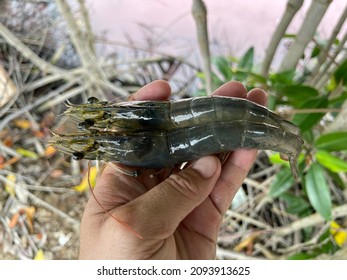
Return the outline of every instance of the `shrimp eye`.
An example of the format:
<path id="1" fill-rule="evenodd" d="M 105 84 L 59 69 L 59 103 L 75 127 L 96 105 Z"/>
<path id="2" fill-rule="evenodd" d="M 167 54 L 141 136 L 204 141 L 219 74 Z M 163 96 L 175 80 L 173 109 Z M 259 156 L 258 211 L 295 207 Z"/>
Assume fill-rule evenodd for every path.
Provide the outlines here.
<path id="1" fill-rule="evenodd" d="M 90 104 L 94 104 L 100 102 L 98 101 L 100 100 L 95 97 L 91 97 L 87 99 L 87 103 Z"/>
<path id="2" fill-rule="evenodd" d="M 94 120 L 90 119 L 86 119 L 85 121 L 78 123 L 78 128 L 81 129 L 87 129 L 94 125 L 95 121 L 94 123 Z"/>
<path id="3" fill-rule="evenodd" d="M 85 154 L 81 152 L 75 152 L 72 154 L 72 158 L 75 160 L 80 160 L 84 158 Z"/>
<path id="4" fill-rule="evenodd" d="M 96 150 L 100 147 L 99 143 L 95 141 L 93 147 L 91 147 L 95 150 Z"/>

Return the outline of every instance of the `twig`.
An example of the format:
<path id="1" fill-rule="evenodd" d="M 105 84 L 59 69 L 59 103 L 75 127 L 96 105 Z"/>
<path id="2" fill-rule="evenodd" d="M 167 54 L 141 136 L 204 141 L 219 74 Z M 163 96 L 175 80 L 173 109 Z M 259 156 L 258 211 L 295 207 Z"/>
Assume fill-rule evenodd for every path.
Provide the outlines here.
<path id="1" fill-rule="evenodd" d="M 54 207 L 48 203 L 37 197 L 28 191 L 22 188 L 21 191 L 24 191 L 28 197 L 29 198 L 30 198 L 35 205 L 43 207 L 55 214 L 66 221 L 68 223 L 72 225 L 74 230 L 77 231 L 79 230 L 79 225 L 80 225 L 79 221 L 76 220 L 72 218 L 68 215 L 60 210 Z"/>
<path id="2" fill-rule="evenodd" d="M 347 32 L 346 32 L 343 37 L 334 53 L 330 58 L 329 56 L 329 62 L 326 63 L 321 71 L 317 74 L 315 78 L 312 82 L 312 85 L 319 89 L 320 88 L 324 85 L 326 80 L 325 77 L 330 77 L 330 73 L 331 73 L 335 70 L 331 68 L 335 68 L 339 66 L 339 63 L 335 63 L 338 56 L 343 50 L 343 48 L 347 40 Z"/>
<path id="3" fill-rule="evenodd" d="M 260 221 L 256 220 L 252 218 L 241 214 L 231 210 L 228 210 L 226 213 L 226 215 L 240 220 L 256 226 L 259 228 L 266 229 L 273 229 L 270 226 Z"/>
<path id="4" fill-rule="evenodd" d="M 231 259 L 240 260 L 265 260 L 264 258 L 254 257 L 248 256 L 244 254 L 220 248 L 217 248 L 217 257 L 221 259 L 227 258 Z"/>
<path id="5" fill-rule="evenodd" d="M 66 71 L 55 66 L 49 63 L 42 59 L 35 53 L 29 48 L 19 39 L 9 30 L 1 23 L 0 24 L 0 34 L 6 41 L 9 44 L 18 51 L 27 59 L 33 62 L 41 71 L 45 73 L 47 72 L 56 74 L 59 73 L 66 78 Z"/>
<path id="6" fill-rule="evenodd" d="M 128 97 L 130 94 L 123 89 L 112 84 L 107 78 L 103 70 L 100 66 L 90 45 L 85 43 L 85 39 L 82 31 L 77 25 L 76 21 L 73 16 L 71 10 L 69 6 L 65 0 L 55 0 L 68 25 L 68 29 L 70 34 L 71 41 L 72 41 L 77 51 L 81 61 L 82 65 L 85 70 L 85 84 L 89 83 L 88 84 L 90 89 L 100 86 L 102 90 L 102 88 L 109 88 L 120 96 L 123 97 Z M 83 18 L 87 21 L 87 15 Z"/>
<path id="7" fill-rule="evenodd" d="M 258 251 L 266 257 L 266 259 L 272 260 L 279 259 L 280 259 L 280 257 L 276 255 L 275 255 L 269 250 L 264 246 L 258 243 L 257 243 L 255 244 L 254 245 L 254 249 Z"/>
<path id="8" fill-rule="evenodd" d="M 85 35 L 87 39 L 89 46 L 88 46 L 93 54 L 95 55 L 94 42 L 94 34 L 93 34 L 90 22 L 89 17 L 88 11 L 86 7 L 85 2 L 84 0 L 78 0 L 81 13 L 85 28 Z"/>
<path id="9" fill-rule="evenodd" d="M 31 83 L 25 84 L 24 87 L 21 88 L 21 92 L 28 92 L 32 91 L 36 89 L 52 83 L 62 79 L 63 77 L 59 74 L 54 74 L 50 75 L 47 75 L 39 79 L 34 81 Z M 71 76 L 74 74 L 70 73 L 72 74 Z"/>
<path id="10" fill-rule="evenodd" d="M 29 190 L 39 191 L 53 193 L 51 192 L 58 193 L 70 193 L 75 192 L 71 189 L 59 187 L 55 187 L 39 185 L 35 185 L 23 184 L 23 187 Z"/>
<path id="11" fill-rule="evenodd" d="M 303 243 L 299 243 L 289 247 L 283 249 L 279 248 L 277 251 L 280 253 L 284 254 L 288 254 L 292 253 L 296 251 L 301 251 L 304 249 L 310 249 L 307 247 L 318 246 L 317 244 L 321 236 L 326 233 L 327 229 L 331 226 L 330 225 L 328 222 L 327 224 L 323 226 L 315 236 L 309 240 Z"/>
<path id="12" fill-rule="evenodd" d="M 310 78 L 307 84 L 314 85 L 317 81 L 316 75 L 318 74 L 320 68 L 325 61 L 329 56 L 329 52 L 331 48 L 347 17 L 347 4 L 341 16 L 336 24 L 332 33 L 326 45 L 321 51 L 318 57 L 318 59 L 317 63 L 313 69 L 312 69 L 310 77 Z"/>
<path id="13" fill-rule="evenodd" d="M 347 125 L 346 121 L 347 117 L 347 100 L 345 100 L 341 107 L 341 112 L 340 112 L 332 123 L 325 127 L 324 131 L 326 132 L 330 132 L 334 131 L 343 130 L 347 129 Z"/>
<path id="14" fill-rule="evenodd" d="M 264 76 L 267 76 L 270 68 L 271 63 L 275 54 L 276 50 L 288 27 L 297 12 L 301 7 L 303 3 L 303 0 L 288 0 L 285 12 L 281 18 L 281 20 L 271 38 L 271 40 L 267 48 L 266 49 L 265 57 L 262 64 L 261 74 Z"/>
<path id="15" fill-rule="evenodd" d="M 78 230 L 79 228 L 79 222 L 69 216 L 65 213 L 54 207 L 48 203 L 37 197 L 30 192 L 26 189 L 22 187 L 15 184 L 15 188 L 20 188 L 20 192 L 24 192 L 26 196 L 32 200 L 33 204 L 43 207 L 49 210 L 53 213 L 64 219 L 73 226 L 74 230 Z M 0 175 L 0 181 L 2 181 L 6 183 L 8 179 Z"/>
<path id="16" fill-rule="evenodd" d="M 313 108 L 311 109 L 291 109 L 281 110 L 281 112 L 275 112 L 284 115 L 305 114 L 316 113 L 331 113 L 336 112 L 338 113 L 342 111 L 342 109 L 338 108 Z"/>
<path id="17" fill-rule="evenodd" d="M 0 151 L 4 151 L 3 152 L 14 157 L 20 158 L 23 157 L 19 154 L 13 149 L 3 144 L 1 140 L 0 143 Z M 1 127 L 1 123 L 0 125 Z M 0 130 L 1 132 L 1 128 Z"/>
<path id="18" fill-rule="evenodd" d="M 65 91 L 67 88 L 71 87 L 73 83 L 70 82 L 63 85 L 50 93 L 39 98 L 32 103 L 25 106 L 9 115 L 1 121 L 0 126 L 0 131 L 3 130 L 6 125 L 11 121 L 15 119 L 23 114 L 28 111 L 33 109 L 34 108 L 51 99 L 57 95 L 61 92 Z"/>
<path id="19" fill-rule="evenodd" d="M 280 68 L 280 72 L 288 70 L 295 69 L 296 66 L 303 54 L 307 45 L 312 39 L 320 22 L 324 15 L 332 0 L 313 0 L 300 29 L 293 44 L 290 48 L 286 55 L 283 59 Z"/>
<path id="20" fill-rule="evenodd" d="M 95 65 L 94 56 L 91 49 L 90 50 L 90 45 L 85 43 L 85 38 L 83 38 L 83 34 L 81 29 L 77 26 L 77 22 L 74 18 L 72 14 L 71 10 L 69 6 L 65 0 L 56 0 L 57 5 L 66 21 L 68 26 L 68 31 L 70 35 L 71 40 L 77 51 L 81 60 L 82 64 L 85 69 L 90 69 L 90 71 L 95 72 Z"/>
<path id="21" fill-rule="evenodd" d="M 42 112 L 59 104 L 77 95 L 78 95 L 87 90 L 88 86 L 89 85 L 81 85 L 81 86 L 74 88 L 64 92 L 64 93 L 59 95 L 55 95 L 54 98 L 52 98 L 48 100 L 46 100 L 44 104 L 38 108 L 38 112 Z"/>
<path id="22" fill-rule="evenodd" d="M 314 226 L 320 224 L 324 222 L 324 218 L 320 215 L 317 213 L 311 215 L 296 221 L 286 226 L 281 227 L 274 229 L 274 235 L 275 237 L 279 237 L 287 235 L 304 228 Z M 340 217 L 347 216 L 347 204 L 343 204 L 345 205 L 338 206 L 332 209 L 332 219 L 335 219 Z"/>
<path id="23" fill-rule="evenodd" d="M 193 0 L 192 13 L 195 21 L 197 33 L 198 42 L 203 63 L 203 67 L 205 75 L 206 81 L 206 88 L 207 94 L 211 94 L 213 90 L 212 82 L 211 63 L 208 34 L 207 25 L 207 12 L 205 4 L 202 0 Z"/>
<path id="24" fill-rule="evenodd" d="M 279 167 L 278 165 L 272 165 L 268 167 L 261 170 L 261 171 L 254 173 L 249 176 L 250 178 L 255 179 L 262 177 L 265 175 L 267 175 L 267 177 L 268 177 L 275 172 L 278 171 Z"/>

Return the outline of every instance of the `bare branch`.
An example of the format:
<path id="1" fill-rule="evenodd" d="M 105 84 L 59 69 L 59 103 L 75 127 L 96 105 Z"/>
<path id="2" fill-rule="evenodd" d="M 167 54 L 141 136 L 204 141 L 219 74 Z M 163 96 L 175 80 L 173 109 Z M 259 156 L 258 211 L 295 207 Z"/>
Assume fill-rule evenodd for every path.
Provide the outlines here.
<path id="1" fill-rule="evenodd" d="M 82 65 L 85 70 L 85 82 L 89 84 L 90 89 L 94 89 L 96 87 L 107 88 L 111 89 L 122 97 L 126 97 L 130 94 L 123 89 L 111 84 L 107 78 L 103 70 L 100 66 L 90 45 L 85 43 L 85 37 L 81 28 L 77 25 L 77 21 L 73 17 L 71 10 L 69 6 L 65 0 L 55 0 L 58 6 L 67 23 L 71 39 L 77 51 L 81 61 Z M 88 20 L 88 16 L 84 15 L 84 20 Z"/>
<path id="2" fill-rule="evenodd" d="M 55 73 L 55 74 L 59 73 L 63 75 L 63 77 L 66 72 L 66 71 L 55 66 L 49 63 L 42 59 L 35 53 L 29 48 L 19 39 L 8 29 L 0 22 L 0 34 L 5 40 L 5 41 L 18 51 L 27 59 L 37 66 L 42 72 L 47 73 Z"/>
<path id="3" fill-rule="evenodd" d="M 318 73 L 320 68 L 327 58 L 331 48 L 335 40 L 343 25 L 346 20 L 347 16 L 347 4 L 344 10 L 344 11 L 338 21 L 324 49 L 322 49 L 319 55 L 317 63 L 313 69 L 312 68 L 311 77 L 308 83 L 308 84 L 313 85 L 317 82 L 318 78 L 315 77 Z"/>
<path id="4" fill-rule="evenodd" d="M 223 249 L 221 248 L 217 248 L 217 256 L 222 259 L 225 258 L 240 260 L 265 260 L 264 258 L 248 256 L 248 255 Z"/>
<path id="5" fill-rule="evenodd" d="M 58 104 L 60 104 L 65 101 L 79 94 L 80 94 L 88 89 L 88 85 L 84 85 L 77 87 L 70 89 L 72 90 L 64 91 L 64 93 L 59 95 L 56 94 L 51 98 L 44 102 L 44 104 L 39 107 L 38 110 L 40 112 L 47 110 L 57 105 Z"/>
<path id="6" fill-rule="evenodd" d="M 4 129 L 7 124 L 11 121 L 21 116 L 22 114 L 39 106 L 45 102 L 55 97 L 60 93 L 64 91 L 70 87 L 74 84 L 74 82 L 70 82 L 63 85 L 57 89 L 53 91 L 48 94 L 41 97 L 37 99 L 32 103 L 29 104 L 23 107 L 19 110 L 14 111 L 13 113 L 9 115 L 1 121 L 0 126 L 0 131 Z"/>
<path id="7" fill-rule="evenodd" d="M 85 28 L 85 36 L 87 39 L 89 46 L 88 46 L 93 54 L 95 54 L 94 41 L 94 34 L 93 34 L 90 22 L 89 17 L 88 11 L 85 4 L 85 0 L 78 0 L 81 13 Z"/>
<path id="8" fill-rule="evenodd" d="M 281 18 L 281 20 L 274 33 L 271 38 L 271 40 L 268 47 L 267 46 L 265 57 L 262 64 L 261 74 L 264 76 L 268 76 L 269 69 L 277 48 L 287 29 L 293 18 L 297 12 L 301 7 L 303 3 L 303 0 L 288 0 L 285 12 Z"/>
<path id="9" fill-rule="evenodd" d="M 346 100 L 341 107 L 341 112 L 339 113 L 331 124 L 325 127 L 324 131 L 327 132 L 339 131 L 343 130 L 347 130 L 347 121 L 346 123 L 347 117 L 347 100 Z"/>
<path id="10" fill-rule="evenodd" d="M 320 215 L 317 213 L 311 215 L 296 221 L 286 226 L 280 227 L 274 230 L 274 237 L 279 237 L 287 235 L 299 230 L 312 226 L 314 226 L 320 224 L 324 222 L 324 218 Z M 332 209 L 332 219 L 335 219 L 340 217 L 347 216 L 347 204 L 343 204 L 345 205 L 338 206 Z"/>
<path id="11" fill-rule="evenodd" d="M 343 51 L 343 48 L 347 40 L 347 32 L 346 32 L 343 37 L 334 53 L 330 58 L 329 56 L 329 62 L 326 63 L 323 68 L 316 76 L 312 82 L 312 85 L 318 87 L 316 88 L 321 88 L 326 82 L 330 76 L 331 72 L 332 74 L 339 64 L 336 61 L 337 56 Z M 341 63 L 345 60 L 340 60 Z M 336 64 L 335 65 L 335 66 L 332 65 Z"/>
<path id="12" fill-rule="evenodd" d="M 206 79 L 206 86 L 207 94 L 211 94 L 213 90 L 212 82 L 211 63 L 208 34 L 207 25 L 207 12 L 205 4 L 202 0 L 193 0 L 192 13 L 195 21 L 197 33 L 198 42 L 201 55 L 203 62 L 203 67 Z"/>
<path id="13" fill-rule="evenodd" d="M 93 66 L 95 63 L 95 57 L 92 52 L 88 44 L 85 43 L 85 39 L 83 34 L 82 27 L 77 25 L 77 22 L 73 16 L 71 10 L 69 6 L 65 0 L 55 0 L 61 12 L 67 23 L 68 27 L 68 31 L 70 35 L 71 40 L 77 51 L 81 60 L 83 66 L 87 69 L 90 67 L 94 68 Z"/>
<path id="14" fill-rule="evenodd" d="M 296 39 L 284 58 L 280 67 L 280 72 L 288 70 L 295 69 L 298 62 L 304 53 L 305 49 L 308 44 L 312 39 L 319 24 L 324 15 L 332 0 L 313 0 L 302 25 L 296 37 Z"/>

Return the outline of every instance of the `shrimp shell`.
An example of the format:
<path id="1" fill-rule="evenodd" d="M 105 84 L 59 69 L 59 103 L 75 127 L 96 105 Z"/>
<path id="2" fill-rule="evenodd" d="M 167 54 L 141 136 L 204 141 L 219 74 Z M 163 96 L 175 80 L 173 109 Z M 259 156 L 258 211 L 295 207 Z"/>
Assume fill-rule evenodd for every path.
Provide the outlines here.
<path id="1" fill-rule="evenodd" d="M 265 107 L 249 100 L 238 98 L 219 96 L 205 96 L 178 100 L 176 101 L 137 101 L 116 103 L 101 101 L 92 98 L 92 102 L 87 104 L 75 105 L 71 105 L 65 114 L 81 122 L 88 122 L 80 125 L 81 127 L 90 125 L 102 129 L 111 129 L 115 127 L 119 130 L 159 130 L 163 131 L 193 126 L 208 122 L 223 121 L 248 120 L 254 122 L 266 123 L 278 126 L 299 136 L 300 132 L 298 127 L 280 117 Z"/>
<path id="2" fill-rule="evenodd" d="M 79 127 L 82 131 L 74 134 L 56 134 L 49 142 L 59 150 L 72 155 L 77 159 L 84 158 L 94 160 L 114 161 L 130 166 L 148 168 L 162 168 L 197 159 L 206 155 L 228 152 L 239 149 L 252 149 L 271 150 L 280 152 L 282 156 L 289 159 L 293 175 L 298 180 L 297 159 L 301 152 L 303 143 L 299 128 L 264 107 L 245 99 L 215 96 L 185 99 L 177 101 L 147 101 L 114 103 L 108 102 L 101 102 L 95 99 L 87 104 L 73 105 L 64 114 L 80 122 Z"/>

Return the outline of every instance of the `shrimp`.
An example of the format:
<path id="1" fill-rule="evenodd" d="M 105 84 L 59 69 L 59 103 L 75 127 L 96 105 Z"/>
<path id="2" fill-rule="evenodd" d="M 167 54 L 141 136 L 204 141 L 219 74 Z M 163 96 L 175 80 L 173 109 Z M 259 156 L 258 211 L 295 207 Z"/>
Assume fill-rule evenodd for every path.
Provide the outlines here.
<path id="1" fill-rule="evenodd" d="M 104 129 L 109 129 L 115 126 L 118 130 L 122 129 L 127 130 L 169 130 L 186 127 L 190 127 L 208 122 L 224 121 L 247 120 L 262 123 L 266 123 L 278 126 L 299 136 L 300 130 L 295 125 L 281 118 L 263 106 L 249 100 L 238 98 L 218 96 L 205 96 L 178 100 L 176 101 L 137 101 L 114 103 L 110 102 L 100 101 L 94 97 L 89 98 L 88 103 L 79 105 L 68 105 L 71 107 L 64 113 L 79 122 L 78 126 L 82 129 L 87 129 L 92 126 Z"/>
<path id="2" fill-rule="evenodd" d="M 215 96 L 184 99 L 176 101 L 146 101 L 114 103 L 101 101 L 94 98 L 89 100 L 88 104 L 71 105 L 65 114 L 71 118 L 79 121 L 79 132 L 72 134 L 55 134 L 49 142 L 62 152 L 72 155 L 74 159 L 83 159 L 113 161 L 129 166 L 145 168 L 159 168 L 172 167 L 177 164 L 198 159 L 203 156 L 218 153 L 224 153 L 240 149 L 250 149 L 271 150 L 279 152 L 283 158 L 288 158 L 294 178 L 298 181 L 297 159 L 301 152 L 303 143 L 299 128 L 264 107 L 245 99 Z"/>

